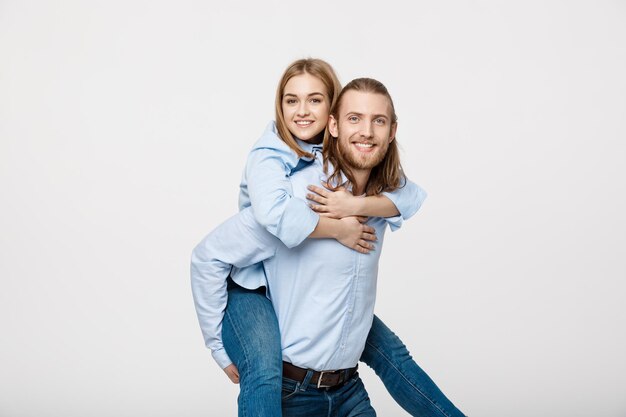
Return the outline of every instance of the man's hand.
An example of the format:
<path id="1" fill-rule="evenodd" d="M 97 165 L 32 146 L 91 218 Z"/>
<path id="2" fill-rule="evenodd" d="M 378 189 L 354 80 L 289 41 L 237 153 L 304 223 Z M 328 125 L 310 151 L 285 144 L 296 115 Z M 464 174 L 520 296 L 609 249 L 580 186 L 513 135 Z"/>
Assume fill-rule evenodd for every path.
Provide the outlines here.
<path id="1" fill-rule="evenodd" d="M 368 219 L 361 217 L 345 217 L 339 220 L 341 225 L 339 233 L 337 235 L 336 240 L 345 246 L 361 253 L 366 254 L 373 250 L 374 246 L 371 242 L 376 241 L 375 229 L 373 227 L 362 224 Z"/>
<path id="2" fill-rule="evenodd" d="M 225 368 L 223 370 L 231 381 L 235 384 L 239 384 L 239 373 L 237 368 L 234 364 L 230 364 Z"/>
<path id="3" fill-rule="evenodd" d="M 342 187 L 334 191 L 313 185 L 309 185 L 307 188 L 312 193 L 308 193 L 306 198 L 318 204 L 308 204 L 314 211 L 323 216 L 338 219 L 358 214 L 360 198 L 353 195 Z"/>

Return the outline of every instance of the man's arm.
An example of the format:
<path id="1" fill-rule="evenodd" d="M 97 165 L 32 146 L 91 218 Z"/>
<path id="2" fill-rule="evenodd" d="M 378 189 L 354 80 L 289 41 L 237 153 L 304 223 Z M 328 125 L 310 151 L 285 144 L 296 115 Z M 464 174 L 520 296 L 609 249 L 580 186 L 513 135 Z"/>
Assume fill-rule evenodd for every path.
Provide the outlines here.
<path id="1" fill-rule="evenodd" d="M 251 208 L 247 208 L 227 220 L 215 229 L 200 242 L 193 250 L 191 261 L 191 285 L 196 311 L 206 346 L 212 351 L 213 357 L 222 369 L 233 363 L 225 352 L 222 342 L 221 335 L 222 322 L 228 296 L 227 291 L 227 279 L 233 265 L 242 268 L 260 262 L 273 256 L 281 242 L 255 221 Z"/>

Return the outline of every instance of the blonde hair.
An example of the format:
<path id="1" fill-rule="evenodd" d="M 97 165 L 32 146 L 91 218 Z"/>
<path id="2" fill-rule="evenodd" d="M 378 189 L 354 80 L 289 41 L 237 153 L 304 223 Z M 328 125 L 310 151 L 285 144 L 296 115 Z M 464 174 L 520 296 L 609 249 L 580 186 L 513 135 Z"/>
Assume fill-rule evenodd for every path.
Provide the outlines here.
<path id="1" fill-rule="evenodd" d="M 376 166 L 372 168 L 366 188 L 366 195 L 375 195 L 385 192 L 393 191 L 405 185 L 406 177 L 401 166 L 397 140 L 395 138 L 389 145 L 388 150 L 382 162 Z M 379 81 L 369 78 L 359 78 L 353 80 L 342 89 L 330 112 L 335 119 L 339 121 L 339 112 L 342 100 L 346 92 L 351 90 L 382 95 L 388 99 L 391 109 L 391 122 L 396 124 L 397 120 L 393 101 L 386 87 Z M 324 158 L 324 170 L 327 171 L 328 163 L 332 164 L 334 171 L 329 177 L 329 184 L 336 184 L 340 186 L 342 171 L 351 184 L 355 184 L 354 177 L 345 159 L 340 151 L 338 139 L 328 137 L 324 138 L 323 154 Z"/>
<path id="2" fill-rule="evenodd" d="M 338 97 L 341 86 L 334 70 L 331 65 L 320 59 L 308 58 L 297 60 L 290 64 L 284 72 L 281 78 L 276 92 L 275 107 L 276 124 L 279 136 L 299 157 L 312 157 L 312 155 L 306 152 L 299 146 L 294 137 L 289 130 L 285 121 L 282 106 L 283 95 L 285 87 L 289 80 L 295 76 L 305 74 L 309 74 L 318 78 L 325 85 L 327 92 L 327 98 L 329 101 L 329 108 L 332 108 Z M 324 141 L 329 134 L 327 128 L 325 128 Z"/>

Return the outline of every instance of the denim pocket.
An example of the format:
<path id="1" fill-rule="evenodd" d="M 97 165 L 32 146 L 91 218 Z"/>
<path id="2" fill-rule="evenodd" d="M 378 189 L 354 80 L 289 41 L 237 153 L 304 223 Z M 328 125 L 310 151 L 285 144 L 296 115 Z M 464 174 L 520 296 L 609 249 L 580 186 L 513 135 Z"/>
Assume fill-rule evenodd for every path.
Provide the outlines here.
<path id="1" fill-rule="evenodd" d="M 288 399 L 292 397 L 299 392 L 300 385 L 300 381 L 296 383 L 287 383 L 283 383 L 282 388 L 281 397 L 283 401 Z"/>

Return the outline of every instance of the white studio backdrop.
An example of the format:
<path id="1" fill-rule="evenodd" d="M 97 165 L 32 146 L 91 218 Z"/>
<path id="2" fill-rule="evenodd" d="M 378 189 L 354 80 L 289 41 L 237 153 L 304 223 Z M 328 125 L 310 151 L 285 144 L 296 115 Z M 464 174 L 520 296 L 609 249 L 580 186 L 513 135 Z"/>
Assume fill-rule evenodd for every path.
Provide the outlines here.
<path id="1" fill-rule="evenodd" d="M 189 289 L 190 250 L 206 233 L 236 211 L 238 185 L 247 152 L 273 115 L 273 97 L 281 72 L 294 59 L 312 56 L 330 61 L 344 83 L 361 75 L 377 78 L 388 86 L 400 115 L 398 137 L 406 172 L 430 193 L 423 209 L 398 232 L 388 235 L 381 261 L 377 313 L 402 337 L 416 360 L 468 416 L 626 417 L 626 306 L 626 220 L 626 1 L 359 1 L 333 2 L 91 1 L 0 1 L 0 417 L 95 416 L 235 416 L 237 390 L 213 362 L 203 344 Z M 362 365 L 363 378 L 379 416 L 406 416 L 388 395 L 378 378 Z"/>

